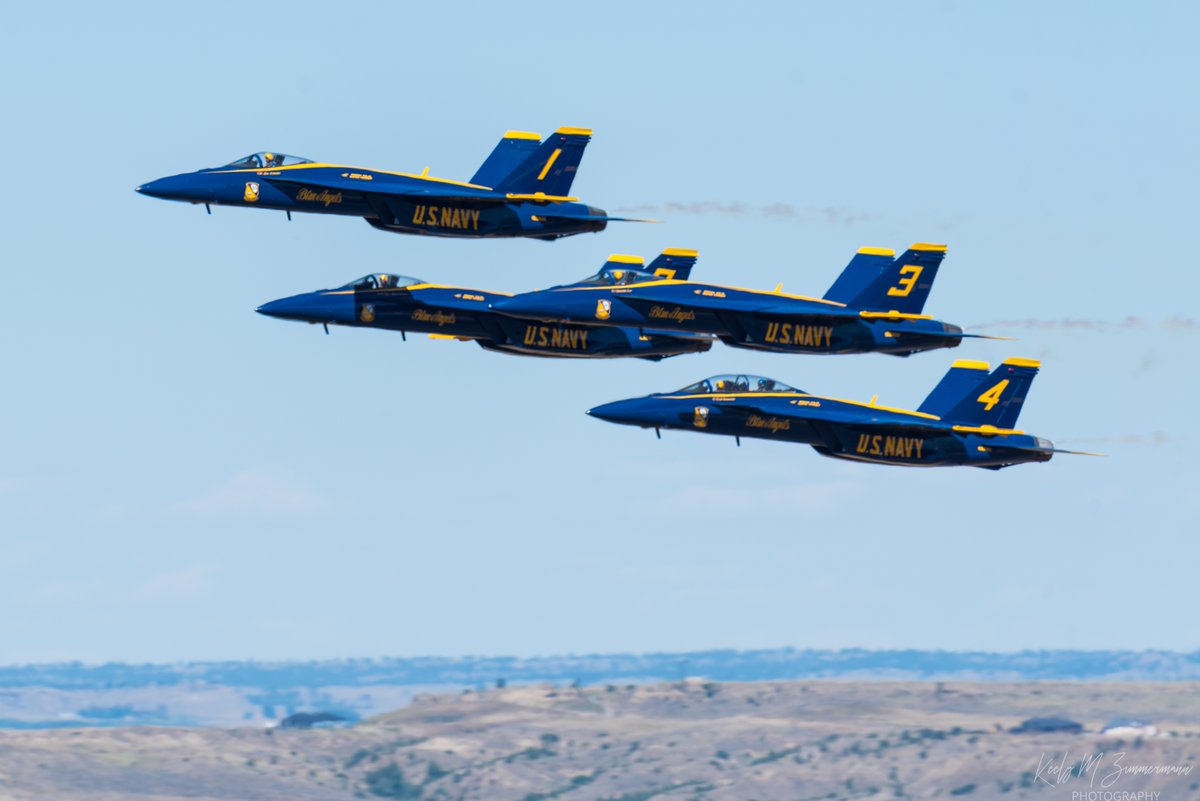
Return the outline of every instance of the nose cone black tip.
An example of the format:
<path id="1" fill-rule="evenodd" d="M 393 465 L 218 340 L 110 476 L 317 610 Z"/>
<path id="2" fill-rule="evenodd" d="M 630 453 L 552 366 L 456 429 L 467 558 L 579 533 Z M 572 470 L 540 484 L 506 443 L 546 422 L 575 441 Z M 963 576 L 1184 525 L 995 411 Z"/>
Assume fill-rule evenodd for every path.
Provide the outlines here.
<path id="1" fill-rule="evenodd" d="M 590 416 L 613 423 L 631 423 L 640 422 L 630 403 L 623 401 L 617 401 L 590 408 L 586 413 Z"/>
<path id="2" fill-rule="evenodd" d="M 320 291 L 271 301 L 263 304 L 254 310 L 258 313 L 272 318 L 314 323 L 353 324 L 355 319 L 353 297 L 349 295 L 327 294 Z"/>
<path id="3" fill-rule="evenodd" d="M 139 185 L 135 187 L 135 192 L 145 196 L 164 199 L 174 199 L 176 194 L 173 190 L 177 188 L 170 178 L 160 178 Z"/>

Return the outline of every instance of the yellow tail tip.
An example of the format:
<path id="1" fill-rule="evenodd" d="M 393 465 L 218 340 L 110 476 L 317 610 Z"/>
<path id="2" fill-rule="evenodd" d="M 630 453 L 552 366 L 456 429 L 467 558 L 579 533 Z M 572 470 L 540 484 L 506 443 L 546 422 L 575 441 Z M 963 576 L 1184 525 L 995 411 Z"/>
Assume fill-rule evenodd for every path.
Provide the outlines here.
<path id="1" fill-rule="evenodd" d="M 537 133 L 511 130 L 504 133 L 504 139 L 519 139 L 540 141 L 541 135 Z"/>
<path id="2" fill-rule="evenodd" d="M 694 258 L 698 257 L 698 250 L 681 248 L 667 248 L 662 251 L 662 255 L 671 256 L 689 257 Z"/>
<path id="3" fill-rule="evenodd" d="M 629 264 L 645 264 L 644 259 L 640 256 L 624 254 L 613 254 L 609 256 L 607 261 Z"/>
<path id="4" fill-rule="evenodd" d="M 591 136 L 593 133 L 592 129 L 572 127 L 561 127 L 555 131 L 555 133 L 565 135 L 572 135 Z"/>
<path id="5" fill-rule="evenodd" d="M 947 249 L 947 245 L 943 244 L 925 243 L 915 243 L 910 246 L 910 250 L 927 251 L 936 251 L 945 252 Z"/>
<path id="6" fill-rule="evenodd" d="M 893 257 L 895 256 L 895 250 L 889 248 L 867 247 L 862 247 L 858 249 L 857 253 L 867 255 L 875 255 Z"/>
<path id="7" fill-rule="evenodd" d="M 1019 357 L 1012 357 L 1005 360 L 1002 364 L 1013 366 L 1021 366 L 1035 368 L 1040 368 L 1041 364 L 1040 360 L 1031 359 Z"/>
<path id="8" fill-rule="evenodd" d="M 953 362 L 952 368 L 956 368 L 989 371 L 990 367 L 989 363 L 984 361 L 974 360 L 960 359 Z"/>

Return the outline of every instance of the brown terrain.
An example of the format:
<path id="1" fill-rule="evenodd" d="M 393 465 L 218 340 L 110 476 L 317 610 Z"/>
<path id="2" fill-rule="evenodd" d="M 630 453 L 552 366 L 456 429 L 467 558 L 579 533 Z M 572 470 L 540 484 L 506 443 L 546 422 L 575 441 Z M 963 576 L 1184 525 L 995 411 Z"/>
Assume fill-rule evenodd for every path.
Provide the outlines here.
<path id="1" fill-rule="evenodd" d="M 148 728 L 0 731 L 0 798 L 171 801 L 178 799 L 378 799 L 563 801 L 804 801 L 810 799 L 1060 799 L 1064 801 L 1170 801 L 1200 798 L 1200 685 L 1191 683 L 949 683 L 820 681 L 720 684 L 693 681 L 649 686 L 566 689 L 542 686 L 423 696 L 402 710 L 345 728 L 300 730 L 248 728 L 227 730 Z M 1083 723 L 1084 733 L 1015 734 L 1007 730 L 1029 717 L 1062 716 Z M 1105 722 L 1131 716 L 1156 724 L 1159 735 L 1121 740 L 1098 733 Z"/>

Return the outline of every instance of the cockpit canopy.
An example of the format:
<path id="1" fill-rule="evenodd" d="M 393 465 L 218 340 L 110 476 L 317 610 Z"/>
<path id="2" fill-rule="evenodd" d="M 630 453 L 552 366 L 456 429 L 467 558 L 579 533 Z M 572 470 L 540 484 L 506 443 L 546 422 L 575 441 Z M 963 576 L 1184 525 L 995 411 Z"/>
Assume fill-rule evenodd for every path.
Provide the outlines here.
<path id="1" fill-rule="evenodd" d="M 358 291 L 381 289 L 388 289 L 411 286 L 417 284 L 424 283 L 421 279 L 393 274 L 369 274 L 345 285 L 339 289 L 350 289 Z"/>
<path id="2" fill-rule="evenodd" d="M 230 163 L 226 167 L 242 168 L 266 169 L 299 164 L 314 163 L 312 160 L 275 152 L 258 152 Z"/>
<path id="3" fill-rule="evenodd" d="M 714 394 L 747 393 L 804 392 L 774 379 L 761 376 L 742 374 L 724 374 L 710 377 L 682 389 L 673 394 Z"/>
<path id="4" fill-rule="evenodd" d="M 577 283 L 577 285 L 598 286 L 620 286 L 656 280 L 662 280 L 662 277 L 642 270 L 621 268 L 613 268 L 605 267 L 595 274 Z"/>

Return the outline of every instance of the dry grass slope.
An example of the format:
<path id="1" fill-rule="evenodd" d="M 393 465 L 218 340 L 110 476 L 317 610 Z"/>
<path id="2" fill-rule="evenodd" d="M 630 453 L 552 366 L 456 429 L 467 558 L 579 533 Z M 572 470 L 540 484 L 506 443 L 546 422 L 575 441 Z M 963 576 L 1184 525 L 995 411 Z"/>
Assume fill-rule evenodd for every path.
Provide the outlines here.
<path id="1" fill-rule="evenodd" d="M 11 731 L 0 733 L 0 797 L 8 799 L 70 798 L 85 801 L 208 799 L 372 799 L 528 801 L 801 801 L 823 799 L 1072 799 L 1072 791 L 1087 790 L 1088 775 L 1057 784 L 1057 775 L 1038 770 L 1040 760 L 1065 758 L 1069 767 L 1089 754 L 1104 752 L 1098 776 L 1111 774 L 1115 752 L 1125 751 L 1124 765 L 1195 765 L 1200 752 L 1200 686 L 1194 684 L 809 682 L 740 684 L 685 683 L 621 688 L 562 689 L 534 687 L 423 697 L 409 707 L 350 728 L 303 731 L 135 729 Z M 1120 775 L 1111 790 L 1161 792 L 1160 801 L 1200 798 L 1200 769 L 1183 776 Z M 1108 720 L 1129 715 L 1152 720 L 1168 735 L 1122 744 L 1094 733 Z M 1005 731 L 1027 717 L 1061 715 L 1080 721 L 1092 733 L 1017 735 Z"/>

